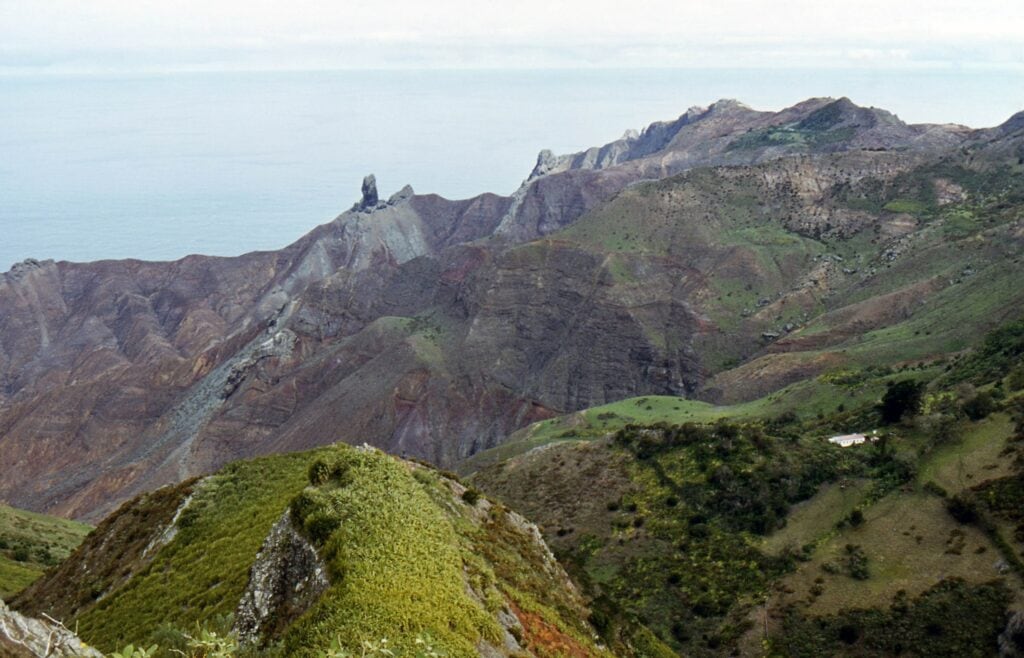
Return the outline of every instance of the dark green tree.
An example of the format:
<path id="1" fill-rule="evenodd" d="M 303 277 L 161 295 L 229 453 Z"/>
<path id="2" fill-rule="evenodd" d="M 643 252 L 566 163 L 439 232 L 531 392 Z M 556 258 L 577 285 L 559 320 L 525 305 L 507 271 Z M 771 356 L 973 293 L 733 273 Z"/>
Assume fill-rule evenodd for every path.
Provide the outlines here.
<path id="1" fill-rule="evenodd" d="M 906 417 L 911 417 L 917 414 L 920 410 L 922 402 L 923 384 L 913 380 L 903 380 L 896 382 L 890 383 L 882 399 L 879 409 L 883 422 L 887 424 L 895 423 Z"/>

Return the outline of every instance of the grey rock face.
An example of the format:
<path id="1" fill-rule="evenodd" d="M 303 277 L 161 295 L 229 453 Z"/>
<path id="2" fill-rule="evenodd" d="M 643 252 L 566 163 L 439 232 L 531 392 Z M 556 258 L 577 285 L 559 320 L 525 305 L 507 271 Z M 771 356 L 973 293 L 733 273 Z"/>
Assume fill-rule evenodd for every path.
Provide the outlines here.
<path id="1" fill-rule="evenodd" d="M 411 198 L 415 193 L 412 187 L 408 184 L 390 197 L 387 202 L 388 205 L 397 205 Z"/>
<path id="2" fill-rule="evenodd" d="M 292 525 L 290 511 L 286 511 L 267 536 L 250 571 L 249 583 L 235 612 L 234 629 L 243 643 L 255 643 L 272 636 L 310 608 L 329 586 L 324 563 L 309 542 L 296 531 Z"/>
<path id="3" fill-rule="evenodd" d="M 102 658 L 102 654 L 84 644 L 76 635 L 59 624 L 27 617 L 8 609 L 5 603 L 0 599 L 0 656 L 26 657 L 69 658 L 75 657 Z"/>

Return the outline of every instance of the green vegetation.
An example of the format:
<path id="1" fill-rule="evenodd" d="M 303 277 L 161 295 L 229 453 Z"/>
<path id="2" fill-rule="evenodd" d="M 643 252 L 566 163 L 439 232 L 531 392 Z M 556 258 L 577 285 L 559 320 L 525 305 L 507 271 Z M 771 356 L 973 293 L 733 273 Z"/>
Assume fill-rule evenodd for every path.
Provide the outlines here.
<path id="1" fill-rule="evenodd" d="M 333 450 L 326 448 L 309 454 L 287 455 L 235 463 L 202 482 L 188 507 L 178 520 L 178 533 L 141 572 L 136 574 L 121 587 L 100 600 L 77 618 L 80 635 L 89 643 L 106 650 L 112 650 L 131 642 L 149 643 L 154 633 L 166 626 L 188 629 L 207 620 L 232 614 L 248 581 L 250 566 L 267 533 L 294 496 L 305 484 L 310 463 L 319 455 L 329 455 Z"/>
<path id="2" fill-rule="evenodd" d="M 140 496 L 103 522 L 80 551 L 14 603 L 21 608 L 58 611 L 90 644 L 136 658 L 259 656 L 476 656 L 480 642 L 501 646 L 505 637 L 500 615 L 514 616 L 516 640 L 540 657 L 608 655 L 596 645 L 585 605 L 523 519 L 439 472 L 371 450 L 338 445 L 307 452 L 234 463 L 213 476 Z M 241 645 L 231 630 L 234 611 L 249 580 L 250 568 L 270 529 L 286 512 L 326 563 L 330 585 L 308 610 L 294 610 L 291 617 L 263 630 L 260 646 Z"/>
<path id="3" fill-rule="evenodd" d="M 1000 379 L 1008 375 L 1015 365 L 1018 369 L 1024 360 L 1024 319 L 1006 324 L 988 334 L 980 347 L 956 363 L 946 379 L 949 383 L 968 381 L 978 384 Z"/>
<path id="4" fill-rule="evenodd" d="M 0 597 L 7 597 L 31 584 L 47 569 L 52 567 L 68 556 L 81 542 L 92 528 L 88 525 L 55 517 L 19 510 L 0 504 Z"/>
<path id="5" fill-rule="evenodd" d="M 1004 328 L 994 332 L 978 350 L 953 363 L 916 367 L 844 366 L 752 403 L 720 407 L 668 397 L 635 398 L 536 424 L 503 450 L 502 460 L 486 453 L 475 460 L 474 485 L 519 507 L 542 523 L 549 543 L 594 600 L 595 624 L 612 647 L 628 643 L 646 628 L 676 652 L 694 656 L 767 651 L 769 655 L 885 655 L 902 650 L 923 655 L 945 655 L 934 638 L 947 637 L 956 655 L 989 655 L 1012 600 L 1020 600 L 1024 570 L 1024 487 L 1020 475 L 1024 460 L 1024 401 L 1008 392 L 1013 357 L 984 372 L 1001 380 L 970 385 L 948 375 L 978 362 L 990 363 L 1016 335 Z M 828 435 L 877 427 L 884 419 L 891 423 L 874 442 L 843 449 L 825 442 Z M 954 628 L 956 605 L 976 606 L 980 616 Z"/>
<path id="6" fill-rule="evenodd" d="M 751 131 L 729 143 L 728 150 L 752 150 L 777 146 L 798 146 L 806 148 L 838 143 L 848 140 L 854 135 L 854 127 L 834 127 L 826 117 L 818 122 L 809 117 L 804 122 L 782 126 L 775 126 Z"/>
<path id="7" fill-rule="evenodd" d="M 923 384 L 913 380 L 900 380 L 891 384 L 883 395 L 879 410 L 882 422 L 889 424 L 898 422 L 904 418 L 916 415 L 920 410 L 922 402 Z"/>
<path id="8" fill-rule="evenodd" d="M 807 657 L 849 655 L 987 656 L 996 653 L 995 639 L 1005 626 L 1005 611 L 1012 598 L 1005 585 L 1000 582 L 971 585 L 959 579 L 944 580 L 912 600 L 903 591 L 894 596 L 888 608 L 850 609 L 824 617 L 812 616 L 797 608 L 787 610 L 781 625 L 781 632 L 770 637 L 768 654 L 772 656 Z"/>
<path id="9" fill-rule="evenodd" d="M 321 552 L 329 567 L 333 585 L 307 614 L 291 627 L 283 640 L 286 653 L 296 656 L 320 656 L 336 638 L 346 647 L 359 647 L 365 641 L 390 637 L 398 649 L 412 650 L 415 635 L 426 632 L 436 639 L 438 647 L 452 656 L 473 656 L 476 641 L 483 636 L 498 642 L 499 630 L 468 596 L 462 583 L 462 562 L 455 530 L 441 509 L 436 506 L 405 465 L 378 452 L 345 450 L 333 455 L 328 478 L 319 477 L 324 462 L 315 462 L 311 472 L 313 484 L 291 503 L 292 514 Z"/>

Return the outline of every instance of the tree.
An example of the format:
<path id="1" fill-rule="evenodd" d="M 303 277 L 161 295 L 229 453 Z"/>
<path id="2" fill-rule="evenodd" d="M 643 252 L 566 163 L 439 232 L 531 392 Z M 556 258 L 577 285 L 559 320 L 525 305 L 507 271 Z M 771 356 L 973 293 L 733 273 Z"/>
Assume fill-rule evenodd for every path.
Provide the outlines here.
<path id="1" fill-rule="evenodd" d="M 897 382 L 890 383 L 882 399 L 879 409 L 883 422 L 887 424 L 895 423 L 906 417 L 914 416 L 919 412 L 922 402 L 923 384 L 912 380 L 902 380 Z"/>
<path id="2" fill-rule="evenodd" d="M 965 401 L 962 408 L 968 418 L 975 421 L 983 419 L 995 410 L 996 406 L 992 396 L 987 392 L 980 392 L 971 398 Z"/>

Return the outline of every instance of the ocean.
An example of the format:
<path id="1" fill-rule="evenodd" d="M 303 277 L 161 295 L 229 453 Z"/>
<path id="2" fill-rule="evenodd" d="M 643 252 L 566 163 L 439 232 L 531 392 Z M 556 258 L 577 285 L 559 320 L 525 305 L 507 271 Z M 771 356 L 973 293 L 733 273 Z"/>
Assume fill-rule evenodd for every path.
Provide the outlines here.
<path id="1" fill-rule="evenodd" d="M 419 192 L 460 199 L 485 192 L 510 194 L 530 172 L 540 148 L 569 153 L 617 139 L 626 129 L 675 118 L 692 105 L 706 105 L 722 97 L 736 98 L 758 109 L 779 109 L 812 96 L 850 96 L 857 104 L 885 107 L 911 122 L 957 122 L 979 127 L 997 124 L 1024 107 L 1024 73 L 1000 71 L 726 70 L 391 71 L 184 73 L 155 75 L 63 76 L 0 76 L 0 271 L 25 258 L 87 261 L 110 258 L 173 259 L 192 253 L 227 255 L 282 247 L 351 206 L 359 198 L 362 176 L 374 172 L 383 198 L 409 183 Z"/>

